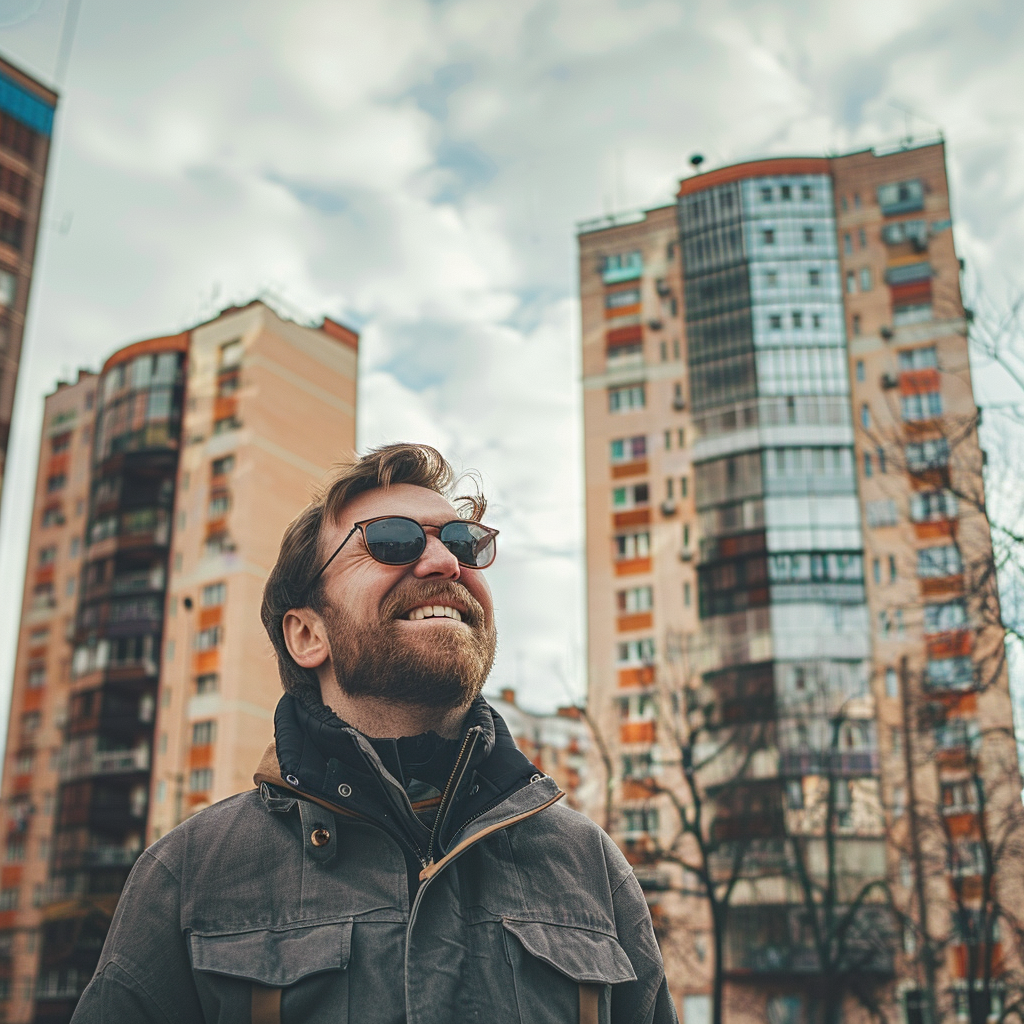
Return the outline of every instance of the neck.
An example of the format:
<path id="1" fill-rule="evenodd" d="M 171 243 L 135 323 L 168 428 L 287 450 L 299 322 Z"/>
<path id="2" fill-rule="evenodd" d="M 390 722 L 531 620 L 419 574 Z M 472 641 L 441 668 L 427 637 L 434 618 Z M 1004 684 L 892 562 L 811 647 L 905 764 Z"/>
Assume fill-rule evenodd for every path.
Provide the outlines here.
<path id="1" fill-rule="evenodd" d="M 469 707 L 464 705 L 455 708 L 437 708 L 394 703 L 372 696 L 352 696 L 343 692 L 335 680 L 326 681 L 321 680 L 321 694 L 323 702 L 345 722 L 369 738 L 396 738 L 419 735 L 431 731 L 445 738 L 458 738 Z"/>

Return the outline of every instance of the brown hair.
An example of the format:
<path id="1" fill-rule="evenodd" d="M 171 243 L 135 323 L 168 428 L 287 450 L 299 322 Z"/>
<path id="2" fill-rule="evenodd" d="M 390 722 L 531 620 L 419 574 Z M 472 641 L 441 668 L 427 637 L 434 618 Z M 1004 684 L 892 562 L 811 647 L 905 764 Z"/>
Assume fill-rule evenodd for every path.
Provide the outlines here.
<path id="1" fill-rule="evenodd" d="M 284 639 L 283 618 L 291 608 L 309 607 L 320 614 L 323 610 L 323 578 L 310 589 L 310 583 L 327 554 L 322 549 L 321 540 L 325 525 L 337 523 L 347 502 L 362 492 L 402 483 L 428 488 L 452 500 L 462 515 L 474 520 L 481 520 L 487 501 L 479 491 L 474 495 L 453 497 L 451 491 L 457 480 L 452 467 L 435 448 L 422 444 L 397 443 L 372 449 L 360 458 L 338 467 L 330 479 L 318 489 L 313 500 L 286 528 L 277 560 L 265 584 L 261 608 L 261 618 L 274 647 L 284 690 L 293 694 L 320 699 L 319 681 L 315 671 L 301 667 L 292 659 Z"/>

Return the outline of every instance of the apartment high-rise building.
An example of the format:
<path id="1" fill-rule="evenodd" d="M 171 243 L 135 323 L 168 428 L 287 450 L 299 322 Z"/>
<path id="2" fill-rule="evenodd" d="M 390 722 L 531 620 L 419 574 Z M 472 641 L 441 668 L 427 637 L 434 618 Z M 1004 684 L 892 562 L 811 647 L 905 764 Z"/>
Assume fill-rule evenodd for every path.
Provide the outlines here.
<path id="1" fill-rule="evenodd" d="M 968 355 L 968 318 L 962 305 L 943 150 L 942 143 L 837 157 L 769 159 L 725 167 L 682 180 L 675 205 L 581 225 L 579 234 L 585 417 L 590 701 L 616 759 L 613 830 L 649 894 L 684 1024 L 707 1020 L 719 966 L 728 1016 L 808 1024 L 866 1011 L 871 998 L 900 1004 L 909 1023 L 998 1012 L 1013 951 L 999 936 L 999 899 L 1024 865 L 1024 848 L 992 837 L 1017 835 L 1019 782 Z"/>
<path id="2" fill-rule="evenodd" d="M 57 94 L 5 60 L 0 59 L 0 496 L 2 491 L 15 392 L 38 234 Z"/>
<path id="3" fill-rule="evenodd" d="M 281 692 L 275 661 L 258 615 L 262 584 L 275 559 L 283 529 L 308 501 L 318 480 L 354 450 L 358 335 L 330 319 L 313 328 L 284 319 L 258 301 L 179 334 L 138 342 L 113 353 L 98 375 L 84 374 L 47 398 L 2 791 L 2 823 L 6 844 L 0 879 L 0 994 L 6 1021 L 67 1021 L 92 972 L 127 873 L 145 845 L 205 805 L 251 787 L 251 774 L 273 732 L 272 713 Z"/>

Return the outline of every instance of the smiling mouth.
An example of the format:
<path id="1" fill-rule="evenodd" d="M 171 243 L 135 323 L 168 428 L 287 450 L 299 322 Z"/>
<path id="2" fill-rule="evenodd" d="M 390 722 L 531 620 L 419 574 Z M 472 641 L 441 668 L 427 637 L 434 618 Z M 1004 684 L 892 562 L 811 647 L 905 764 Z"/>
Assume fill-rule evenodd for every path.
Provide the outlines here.
<path id="1" fill-rule="evenodd" d="M 425 605 L 411 609 L 403 618 L 412 621 L 427 619 L 445 618 L 460 622 L 464 620 L 459 609 L 449 605 Z"/>

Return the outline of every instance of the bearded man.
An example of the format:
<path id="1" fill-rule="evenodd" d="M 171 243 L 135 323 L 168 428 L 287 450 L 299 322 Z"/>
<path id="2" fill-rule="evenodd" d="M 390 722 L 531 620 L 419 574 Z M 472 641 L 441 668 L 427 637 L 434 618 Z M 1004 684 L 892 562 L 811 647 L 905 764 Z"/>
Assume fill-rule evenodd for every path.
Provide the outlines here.
<path id="1" fill-rule="evenodd" d="M 350 465 L 289 526 L 263 595 L 262 617 L 275 649 L 285 692 L 275 714 L 275 739 L 255 773 L 256 789 L 220 802 L 186 821 L 142 853 L 123 892 L 95 976 L 80 1000 L 73 1022 L 220 1022 L 224 1024 L 403 1024 L 609 1024 L 669 1024 L 676 1019 L 646 903 L 632 870 L 611 840 L 587 818 L 556 803 L 563 793 L 518 751 L 503 720 L 480 696 L 497 647 L 493 606 L 484 571 L 494 559 L 497 531 L 482 524 L 483 498 L 450 499 L 454 473 L 434 448 L 404 444 L 381 447 Z"/>

